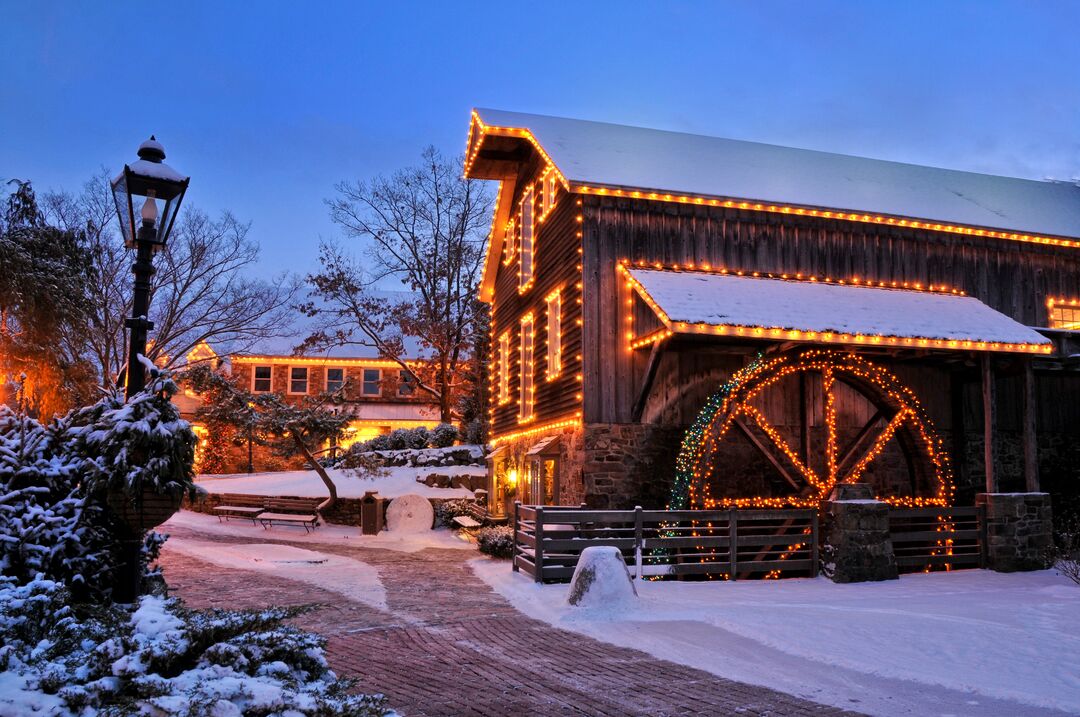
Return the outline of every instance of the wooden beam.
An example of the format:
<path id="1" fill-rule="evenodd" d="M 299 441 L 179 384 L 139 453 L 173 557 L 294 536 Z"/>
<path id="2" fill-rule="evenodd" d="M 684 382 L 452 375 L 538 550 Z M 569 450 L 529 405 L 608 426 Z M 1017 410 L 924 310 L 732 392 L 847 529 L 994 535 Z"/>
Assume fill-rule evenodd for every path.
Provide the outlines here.
<path id="1" fill-rule="evenodd" d="M 810 404 L 809 377 L 807 371 L 799 371 L 799 401 L 800 423 L 800 448 L 802 461 L 806 466 L 810 467 L 811 445 L 810 427 L 809 423 L 812 416 L 812 408 Z"/>
<path id="2" fill-rule="evenodd" d="M 802 490 L 803 486 L 799 485 L 787 470 L 764 444 L 754 435 L 746 424 L 738 416 L 733 419 L 735 424 L 748 439 L 766 458 L 789 484 L 797 490 Z"/>
<path id="3" fill-rule="evenodd" d="M 994 375 L 989 354 L 981 356 L 982 396 L 983 402 L 985 490 L 988 494 L 998 492 L 998 482 L 995 467 L 995 424 L 996 396 Z"/>
<path id="4" fill-rule="evenodd" d="M 1025 485 L 1028 492 L 1039 492 L 1040 486 L 1038 467 L 1036 421 L 1037 411 L 1035 378 L 1031 359 L 1024 359 L 1023 365 L 1022 438 L 1023 444 Z"/>
<path id="5" fill-rule="evenodd" d="M 660 340 L 653 343 L 650 353 L 644 377 L 631 413 L 632 422 L 636 423 L 641 421 L 651 388 L 654 382 L 664 345 L 667 340 Z"/>
<path id="6" fill-rule="evenodd" d="M 857 455 L 861 456 L 863 453 L 861 446 L 870 436 L 871 431 L 878 421 L 887 416 L 879 409 L 860 430 L 858 434 L 847 447 L 837 462 L 837 475 L 840 476 L 846 473 L 847 464 Z M 891 415 L 887 420 L 891 420 Z"/>
<path id="7" fill-rule="evenodd" d="M 952 464 L 957 473 L 959 485 L 969 485 L 968 476 L 969 469 L 967 459 L 964 390 L 964 376 L 960 371 L 955 371 L 950 374 L 951 421 L 952 427 Z"/>

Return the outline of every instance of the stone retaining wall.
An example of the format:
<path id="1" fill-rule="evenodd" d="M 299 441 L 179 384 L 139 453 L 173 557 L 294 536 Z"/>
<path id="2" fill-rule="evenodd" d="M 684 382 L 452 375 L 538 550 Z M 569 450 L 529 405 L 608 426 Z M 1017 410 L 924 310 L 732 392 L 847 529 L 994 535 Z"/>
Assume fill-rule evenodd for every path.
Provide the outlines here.
<path id="1" fill-rule="evenodd" d="M 1008 572 L 1043 569 L 1047 566 L 1048 554 L 1053 542 L 1052 533 L 1052 515 L 1050 495 L 1045 493 L 984 493 L 976 496 L 976 505 L 985 506 L 985 525 L 986 545 L 984 549 L 985 567 L 1001 572 Z"/>
<path id="2" fill-rule="evenodd" d="M 269 496 L 245 494 L 220 494 L 210 493 L 197 497 L 194 502 L 185 498 L 182 508 L 205 514 L 214 514 L 213 508 L 223 504 L 261 506 Z M 333 508 L 323 512 L 323 519 L 330 523 L 354 526 L 361 526 L 361 498 L 338 498 Z M 434 508 L 447 499 L 439 498 L 428 498 Z M 271 496 L 275 498 L 312 498 L 309 496 Z M 385 526 L 385 510 L 390 501 L 384 498 L 383 505 Z"/>

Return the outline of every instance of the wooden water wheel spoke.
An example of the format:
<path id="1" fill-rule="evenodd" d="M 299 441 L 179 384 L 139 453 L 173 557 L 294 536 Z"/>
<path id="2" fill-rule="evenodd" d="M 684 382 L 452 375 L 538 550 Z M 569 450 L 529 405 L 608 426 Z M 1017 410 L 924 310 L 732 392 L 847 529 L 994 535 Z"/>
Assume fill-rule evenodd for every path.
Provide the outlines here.
<path id="1" fill-rule="evenodd" d="M 837 454 L 838 450 L 837 441 L 835 393 L 835 379 L 831 367 L 825 367 L 822 372 L 822 387 L 824 399 L 824 416 L 826 428 L 826 446 L 827 484 L 829 488 L 837 482 Z"/>
<path id="2" fill-rule="evenodd" d="M 864 425 L 856 436 L 849 444 L 838 460 L 838 475 L 845 475 L 856 457 L 861 455 L 865 452 L 863 448 L 875 435 L 873 430 L 882 419 L 886 417 L 886 413 L 879 408 L 875 413 Z M 893 413 L 889 413 L 887 417 L 892 418 Z"/>
<path id="3" fill-rule="evenodd" d="M 795 488 L 800 490 L 806 487 L 806 483 L 816 488 L 820 488 L 820 480 L 814 471 L 802 462 L 784 439 L 759 410 L 749 405 L 745 405 L 739 408 L 742 413 L 752 418 L 773 446 L 780 451 L 795 468 L 804 480 L 801 484 L 795 481 L 774 454 L 749 429 L 736 415 L 735 420 L 736 424 L 748 438 L 754 446 L 758 448 L 786 480 L 790 484 Z"/>
<path id="4" fill-rule="evenodd" d="M 905 408 L 898 412 L 878 435 L 871 446 L 861 457 L 848 474 L 843 478 L 844 482 L 856 482 L 863 472 L 883 450 L 886 443 L 892 438 L 896 431 L 908 417 L 909 410 Z"/>

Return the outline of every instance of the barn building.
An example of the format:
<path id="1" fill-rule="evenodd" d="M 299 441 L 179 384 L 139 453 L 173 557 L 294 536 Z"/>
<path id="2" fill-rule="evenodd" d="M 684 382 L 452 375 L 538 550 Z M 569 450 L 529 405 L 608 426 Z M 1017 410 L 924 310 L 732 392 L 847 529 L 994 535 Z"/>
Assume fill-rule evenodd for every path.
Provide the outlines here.
<path id="1" fill-rule="evenodd" d="M 1000 177 L 732 140 L 562 118 L 479 109 L 472 113 L 467 143 L 465 176 L 500 181 L 481 289 L 491 313 L 490 415 L 492 511 L 504 512 L 511 501 L 599 508 L 813 505 L 839 483 L 869 483 L 878 497 L 898 505 L 973 504 L 976 492 L 1049 491 L 1066 499 L 1080 492 L 1080 190 L 1075 184 Z"/>

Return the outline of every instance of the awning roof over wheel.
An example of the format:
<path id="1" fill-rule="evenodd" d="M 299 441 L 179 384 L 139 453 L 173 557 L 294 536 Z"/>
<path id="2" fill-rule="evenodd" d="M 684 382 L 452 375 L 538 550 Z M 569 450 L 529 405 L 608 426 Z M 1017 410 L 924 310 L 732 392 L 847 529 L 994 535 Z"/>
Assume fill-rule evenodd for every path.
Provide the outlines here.
<path id="1" fill-rule="evenodd" d="M 777 277 L 745 276 L 729 273 L 624 267 L 620 267 L 630 284 L 661 321 L 664 327 L 634 340 L 633 345 L 640 346 L 673 334 L 692 334 L 869 346 L 1017 352 L 1043 354 L 1052 352 L 1052 342 L 1034 330 L 962 293 L 929 287 L 896 288 L 854 283 Z"/>

